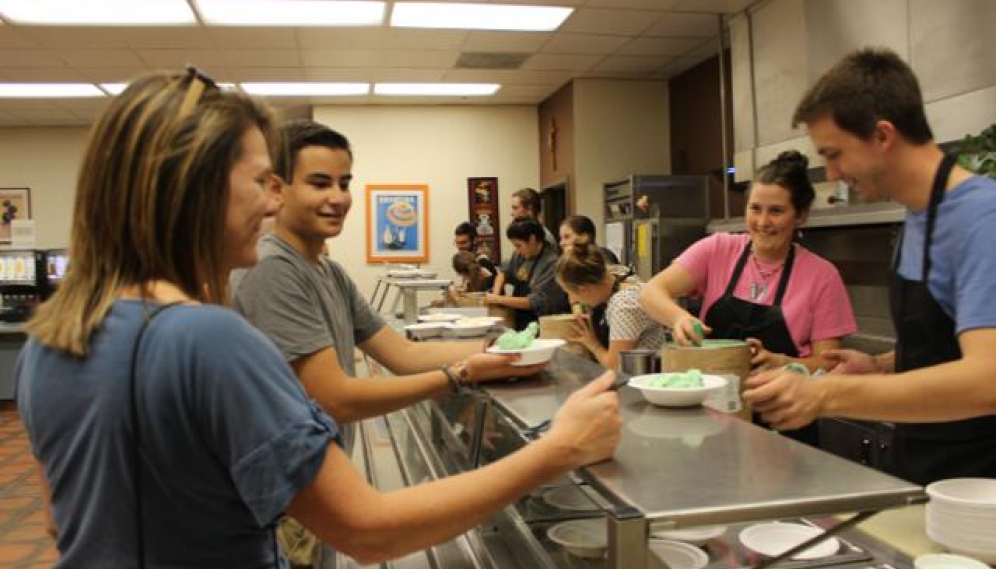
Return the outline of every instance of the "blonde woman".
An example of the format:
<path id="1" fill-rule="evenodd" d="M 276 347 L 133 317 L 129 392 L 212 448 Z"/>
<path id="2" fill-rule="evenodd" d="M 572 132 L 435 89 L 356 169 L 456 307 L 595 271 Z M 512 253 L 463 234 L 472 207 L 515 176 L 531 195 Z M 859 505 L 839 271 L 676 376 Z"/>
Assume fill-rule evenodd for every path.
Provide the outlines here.
<path id="1" fill-rule="evenodd" d="M 363 480 L 337 444 L 338 425 L 312 404 L 276 346 L 226 307 L 228 270 L 254 264 L 262 220 L 277 209 L 272 179 L 273 120 L 268 109 L 239 94 L 223 92 L 196 71 L 176 76 L 156 75 L 137 80 L 112 102 L 91 131 L 79 178 L 71 239 L 73 263 L 61 288 L 28 325 L 29 338 L 17 364 L 17 403 L 41 469 L 44 499 L 53 499 L 51 524 L 61 556 L 55 567 L 287 567 L 276 548 L 273 528 L 286 511 L 324 540 L 365 564 L 399 556 L 460 534 L 535 486 L 580 465 L 610 456 L 619 438 L 616 394 L 604 392 L 612 379 L 608 375 L 579 390 L 564 405 L 546 436 L 511 456 L 474 472 L 381 495 Z"/>

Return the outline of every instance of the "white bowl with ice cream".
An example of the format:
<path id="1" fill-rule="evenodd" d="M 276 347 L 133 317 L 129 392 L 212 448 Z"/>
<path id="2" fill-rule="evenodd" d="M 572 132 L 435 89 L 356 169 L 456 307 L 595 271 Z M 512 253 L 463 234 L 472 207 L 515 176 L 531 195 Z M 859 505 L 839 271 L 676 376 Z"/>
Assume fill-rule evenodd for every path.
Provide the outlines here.
<path id="1" fill-rule="evenodd" d="M 719 376 L 703 374 L 693 374 L 694 369 L 687 372 L 658 373 L 635 376 L 629 380 L 628 385 L 640 391 L 651 404 L 668 407 L 687 407 L 699 405 L 714 391 L 724 388 L 727 384 L 727 380 Z M 701 382 L 695 381 L 695 377 L 700 378 Z"/>
<path id="2" fill-rule="evenodd" d="M 486 350 L 490 353 L 503 354 L 521 354 L 521 358 L 510 365 L 517 366 L 524 366 L 542 363 L 549 361 L 555 350 L 559 347 L 563 346 L 566 342 L 561 339 L 553 339 L 535 338 L 526 348 L 502 349 L 497 343 Z"/>

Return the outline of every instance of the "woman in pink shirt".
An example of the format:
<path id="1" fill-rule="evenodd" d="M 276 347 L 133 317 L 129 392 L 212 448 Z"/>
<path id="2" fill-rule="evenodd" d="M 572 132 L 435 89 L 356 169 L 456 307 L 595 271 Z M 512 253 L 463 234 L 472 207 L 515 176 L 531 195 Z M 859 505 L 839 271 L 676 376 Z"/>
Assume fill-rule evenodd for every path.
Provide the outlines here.
<path id="1" fill-rule="evenodd" d="M 694 244 L 646 285 L 640 295 L 641 304 L 652 317 L 670 327 L 675 341 L 683 346 L 701 342 L 698 325 L 712 338 L 748 340 L 754 352 L 751 363 L 754 371 L 780 367 L 796 361 L 813 371 L 821 366 L 821 354 L 827 350 L 839 348 L 841 338 L 858 330 L 842 278 L 832 264 L 793 242 L 797 230 L 807 218 L 815 193 L 807 175 L 808 158 L 795 151 L 786 151 L 759 170 L 750 192 L 746 212 L 747 234 L 714 234 Z M 699 319 L 676 304 L 675 299 L 690 294 L 702 295 L 703 303 Z M 815 426 L 800 429 L 794 438 L 815 443 Z"/>

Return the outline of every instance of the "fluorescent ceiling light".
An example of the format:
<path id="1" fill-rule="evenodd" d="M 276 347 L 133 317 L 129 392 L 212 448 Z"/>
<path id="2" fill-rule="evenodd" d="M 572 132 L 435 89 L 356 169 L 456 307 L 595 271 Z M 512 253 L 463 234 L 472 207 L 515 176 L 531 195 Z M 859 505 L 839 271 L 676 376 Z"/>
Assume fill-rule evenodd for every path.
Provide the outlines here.
<path id="1" fill-rule="evenodd" d="M 204 22 L 209 25 L 230 26 L 379 26 L 384 22 L 385 2 L 379 1 L 296 0 L 195 0 L 196 7 Z"/>
<path id="2" fill-rule="evenodd" d="M 310 82 L 294 83 L 288 82 L 286 83 L 240 83 L 242 90 L 248 94 L 268 96 L 336 96 L 365 95 L 369 93 L 369 83 L 332 83 Z"/>
<path id="3" fill-rule="evenodd" d="M 195 25 L 198 21 L 186 0 L 92 0 L 88 1 L 72 0 L 0 0 L 0 15 L 14 23 L 44 25 L 120 26 L 131 25 Z"/>
<path id="4" fill-rule="evenodd" d="M 377 83 L 374 87 L 374 93 L 378 95 L 391 95 L 396 96 L 400 95 L 419 96 L 487 96 L 492 95 L 500 88 L 500 84 L 484 83 Z"/>
<path id="5" fill-rule="evenodd" d="M 124 91 L 129 84 L 127 83 L 101 83 L 97 86 L 109 95 L 117 95 Z M 230 91 L 236 89 L 236 85 L 233 83 L 218 83 L 218 87 L 223 90 Z"/>
<path id="6" fill-rule="evenodd" d="M 92 84 L 88 83 L 0 83 L 0 98 L 63 98 L 86 97 L 102 97 L 106 94 Z"/>
<path id="7" fill-rule="evenodd" d="M 396 2 L 392 12 L 391 27 L 443 28 L 491 30 L 548 31 L 557 29 L 572 12 L 574 8 L 566 7 L 449 3 L 407 2 Z"/>

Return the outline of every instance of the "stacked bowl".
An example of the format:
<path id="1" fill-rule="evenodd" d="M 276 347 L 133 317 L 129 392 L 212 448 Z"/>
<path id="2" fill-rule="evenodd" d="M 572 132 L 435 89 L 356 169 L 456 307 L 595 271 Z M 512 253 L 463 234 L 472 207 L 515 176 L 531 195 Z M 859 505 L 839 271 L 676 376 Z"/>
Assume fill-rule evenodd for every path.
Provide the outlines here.
<path id="1" fill-rule="evenodd" d="M 996 563 L 996 479 L 972 478 L 958 478 L 938 481 L 927 486 L 926 490 L 930 498 L 926 511 L 926 528 L 929 538 L 952 552 L 968 556 L 992 564 Z"/>

